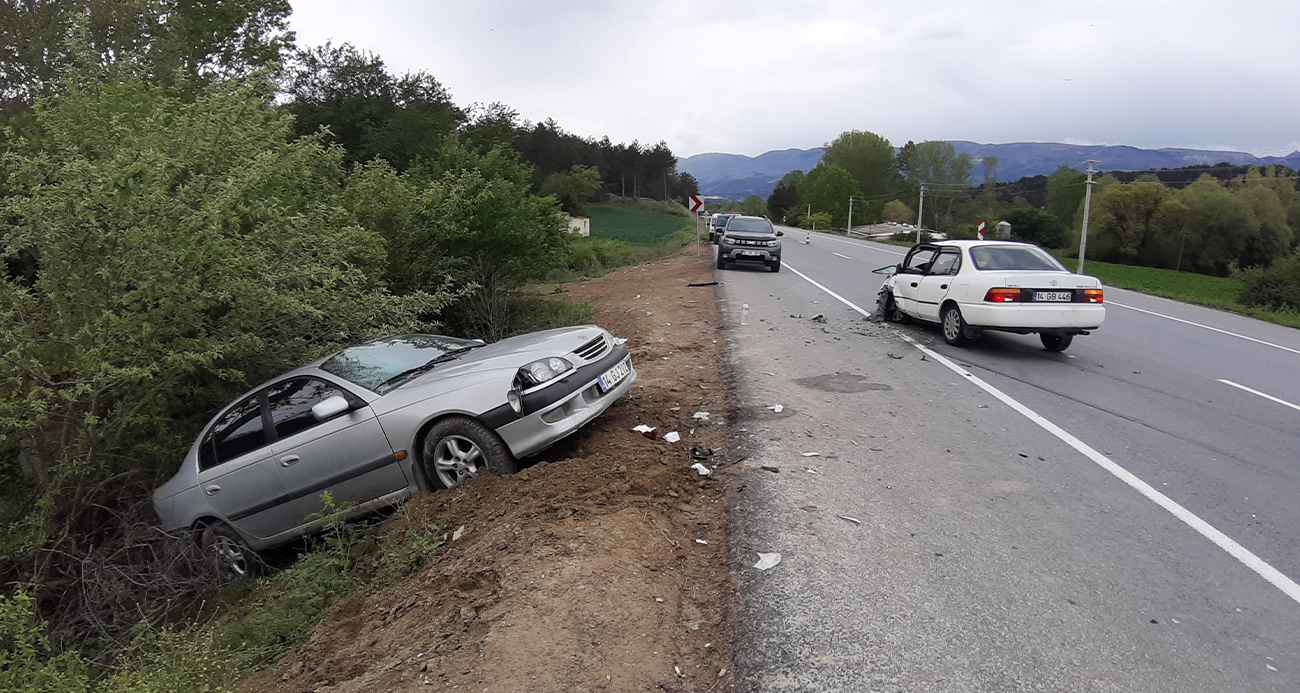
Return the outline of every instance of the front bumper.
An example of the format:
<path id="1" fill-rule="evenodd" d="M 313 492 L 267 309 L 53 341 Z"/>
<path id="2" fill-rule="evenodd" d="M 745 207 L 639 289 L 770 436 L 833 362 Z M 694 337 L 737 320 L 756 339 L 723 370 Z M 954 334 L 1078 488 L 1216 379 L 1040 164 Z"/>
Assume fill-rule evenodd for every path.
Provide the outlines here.
<path id="1" fill-rule="evenodd" d="M 614 388 L 601 393 L 598 382 L 604 371 L 578 385 L 576 390 L 557 401 L 525 415 L 497 429 L 498 433 L 516 457 L 523 458 L 536 454 L 571 434 L 603 412 L 615 401 L 628 391 L 638 376 L 624 347 L 622 360 L 616 361 L 615 365 L 623 360 L 628 362 L 631 371 Z"/>
<path id="2" fill-rule="evenodd" d="M 719 256 L 729 261 L 756 262 L 770 263 L 780 259 L 781 253 L 779 247 L 732 246 L 722 244 L 719 249 Z"/>
<path id="3" fill-rule="evenodd" d="M 1089 330 L 1099 328 L 1106 318 L 1104 305 L 1090 304 L 1035 304 L 1013 303 L 1006 304 L 972 303 L 960 303 L 961 314 L 966 322 L 973 327 L 999 329 L 1036 330 Z"/>

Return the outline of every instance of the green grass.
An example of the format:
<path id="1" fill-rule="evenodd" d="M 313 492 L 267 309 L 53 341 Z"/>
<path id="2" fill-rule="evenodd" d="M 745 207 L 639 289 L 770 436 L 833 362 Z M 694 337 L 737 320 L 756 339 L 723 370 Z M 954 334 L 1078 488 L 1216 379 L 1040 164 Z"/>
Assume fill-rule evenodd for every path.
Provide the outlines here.
<path id="1" fill-rule="evenodd" d="M 1230 311 L 1287 326 L 1300 328 L 1300 314 L 1258 309 L 1240 304 L 1236 299 L 1243 285 L 1239 280 L 1164 269 L 1116 264 L 1090 260 L 1085 263 L 1084 273 L 1098 278 L 1105 285 L 1132 290 L 1194 304 Z M 1051 251 L 1068 269 L 1075 270 L 1078 260 L 1058 251 Z"/>
<path id="2" fill-rule="evenodd" d="M 589 204 L 584 211 L 591 220 L 591 236 L 596 237 L 617 240 L 632 246 L 658 246 L 671 235 L 685 227 L 692 227 L 692 221 L 680 215 L 651 210 L 638 205 L 623 203 Z"/>

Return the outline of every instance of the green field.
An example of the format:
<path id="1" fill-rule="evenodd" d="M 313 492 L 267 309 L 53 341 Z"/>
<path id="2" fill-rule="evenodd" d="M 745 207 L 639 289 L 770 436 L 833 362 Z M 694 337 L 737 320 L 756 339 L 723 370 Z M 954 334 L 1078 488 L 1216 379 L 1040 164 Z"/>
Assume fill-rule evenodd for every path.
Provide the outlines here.
<path id="1" fill-rule="evenodd" d="M 591 221 L 591 236 L 616 240 L 635 246 L 656 246 L 664 242 L 667 237 L 677 231 L 692 226 L 692 222 L 684 216 L 649 210 L 626 204 L 611 203 L 587 205 L 584 211 Z"/>
<path id="2" fill-rule="evenodd" d="M 1300 328 L 1300 314 L 1255 309 L 1238 303 L 1237 298 L 1243 284 L 1238 280 L 1163 269 L 1115 264 L 1090 260 L 1085 263 L 1084 273 L 1099 278 L 1104 285 L 1131 290 L 1181 301 L 1236 312 L 1280 324 Z M 1077 267 L 1078 260 L 1057 251 L 1052 252 L 1071 272 Z"/>

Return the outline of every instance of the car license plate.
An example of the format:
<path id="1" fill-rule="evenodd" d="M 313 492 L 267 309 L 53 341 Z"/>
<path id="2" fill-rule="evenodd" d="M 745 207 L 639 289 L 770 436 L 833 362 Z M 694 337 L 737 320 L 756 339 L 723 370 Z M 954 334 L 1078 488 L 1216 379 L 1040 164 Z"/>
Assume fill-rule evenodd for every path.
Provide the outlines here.
<path id="1" fill-rule="evenodd" d="M 762 253 L 758 251 L 742 251 L 741 254 L 748 257 L 761 257 Z"/>
<path id="2" fill-rule="evenodd" d="M 1071 302 L 1073 298 L 1072 292 L 1040 292 L 1034 292 L 1034 302 Z"/>
<path id="3" fill-rule="evenodd" d="M 630 358 L 624 360 L 609 370 L 598 379 L 598 384 L 601 392 L 604 393 L 611 389 L 628 376 L 631 370 Z"/>

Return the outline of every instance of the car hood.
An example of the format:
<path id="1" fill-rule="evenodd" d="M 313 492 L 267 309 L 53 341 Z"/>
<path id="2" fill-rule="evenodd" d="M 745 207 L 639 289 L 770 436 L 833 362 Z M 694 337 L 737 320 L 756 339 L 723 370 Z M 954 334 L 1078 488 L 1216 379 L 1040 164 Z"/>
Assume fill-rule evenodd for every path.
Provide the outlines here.
<path id="1" fill-rule="evenodd" d="M 778 237 L 774 234 L 770 234 L 746 232 L 726 232 L 725 237 L 729 239 L 746 240 L 755 240 L 764 241 L 777 240 Z"/>
<path id="2" fill-rule="evenodd" d="M 503 404 L 507 392 L 519 368 L 535 360 L 555 356 L 563 357 L 606 332 L 597 326 L 588 325 L 535 332 L 506 339 L 474 349 L 459 355 L 455 360 L 444 363 L 388 392 L 371 404 L 377 412 L 390 411 L 430 397 L 463 388 L 499 381 Z"/>
<path id="3" fill-rule="evenodd" d="M 1099 280 L 1094 277 L 1067 272 L 1021 271 L 1007 271 L 987 271 L 983 273 L 1002 286 L 1014 288 L 1055 289 L 1079 289 L 1098 288 L 1102 285 Z"/>

